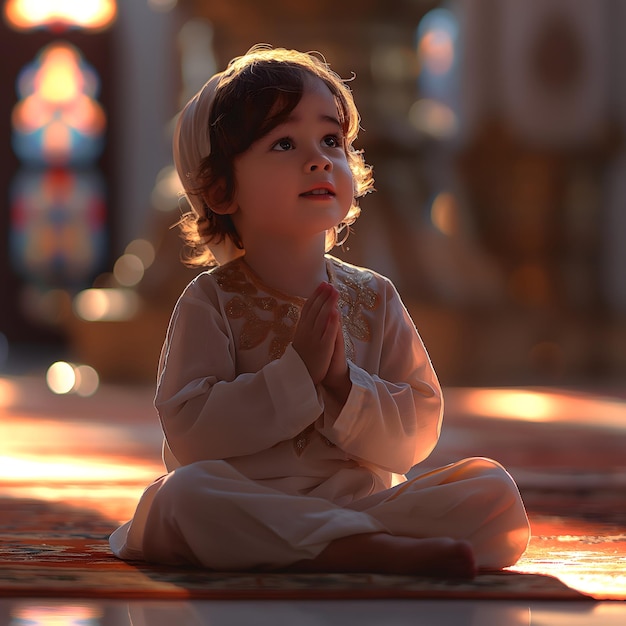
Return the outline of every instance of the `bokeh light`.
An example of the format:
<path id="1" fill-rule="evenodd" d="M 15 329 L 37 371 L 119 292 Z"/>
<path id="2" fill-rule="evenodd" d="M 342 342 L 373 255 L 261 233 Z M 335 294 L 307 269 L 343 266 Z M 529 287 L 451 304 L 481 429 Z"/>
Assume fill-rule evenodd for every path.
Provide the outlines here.
<path id="1" fill-rule="evenodd" d="M 46 382 L 50 391 L 58 395 L 62 395 L 72 393 L 84 397 L 92 396 L 98 389 L 100 383 L 98 374 L 95 369 L 87 365 L 77 365 L 63 361 L 59 361 L 52 364 L 48 369 L 46 375 Z"/>
<path id="2" fill-rule="evenodd" d="M 69 393 L 74 387 L 76 379 L 74 369 L 71 364 L 61 361 L 52 364 L 48 369 L 46 375 L 46 381 L 49 389 L 54 393 L 59 395 Z"/>
<path id="3" fill-rule="evenodd" d="M 157 176 L 155 185 L 151 194 L 151 200 L 154 207 L 159 211 L 168 212 L 178 208 L 178 199 L 183 192 L 183 189 L 176 171 L 173 166 L 167 166 L 160 171 Z"/>
<path id="4" fill-rule="evenodd" d="M 103 288 L 105 289 L 88 289 L 82 291 L 74 297 L 73 308 L 78 317 L 86 321 L 122 321 L 130 319 L 136 315 L 140 306 L 139 296 L 134 291 L 123 289 Z"/>
<path id="5" fill-rule="evenodd" d="M 152 9 L 158 12 L 168 12 L 173 10 L 177 6 L 178 2 L 177 0 L 147 0 L 148 6 Z"/>
<path id="6" fill-rule="evenodd" d="M 138 257 L 142 262 L 144 269 L 148 269 L 151 266 L 155 259 L 156 253 L 155 249 L 152 243 L 145 239 L 135 239 L 128 244 L 125 249 L 125 253 Z"/>
<path id="7" fill-rule="evenodd" d="M 442 140 L 448 139 L 454 136 L 457 132 L 459 128 L 459 122 L 457 116 L 450 106 L 446 104 L 430 98 L 421 98 L 412 105 L 409 112 L 409 120 L 413 127 L 421 133 L 432 138 Z"/>
<path id="8" fill-rule="evenodd" d="M 84 397 L 92 396 L 98 389 L 100 383 L 98 373 L 93 367 L 86 365 L 79 365 L 74 367 L 75 379 L 74 392 L 78 395 Z"/>
<path id="9" fill-rule="evenodd" d="M 113 272 L 115 278 L 120 285 L 127 287 L 134 286 L 140 282 L 144 274 L 144 266 L 142 261 L 137 255 L 125 253 L 117 259 L 114 265 Z"/>
<path id="10" fill-rule="evenodd" d="M 449 236 L 453 236 L 459 233 L 460 227 L 459 221 L 460 221 L 458 205 L 456 198 L 451 192 L 441 192 L 434 198 L 431 208 L 431 220 L 434 226 L 443 234 Z"/>

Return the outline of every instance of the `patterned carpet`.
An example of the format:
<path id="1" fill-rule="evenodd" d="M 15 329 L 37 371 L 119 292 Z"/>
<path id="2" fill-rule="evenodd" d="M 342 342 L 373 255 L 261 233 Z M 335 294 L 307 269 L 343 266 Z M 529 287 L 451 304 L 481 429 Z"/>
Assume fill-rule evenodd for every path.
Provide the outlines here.
<path id="1" fill-rule="evenodd" d="M 587 596 L 568 587 L 554 576 L 508 571 L 477 576 L 473 581 L 442 580 L 417 577 L 363 574 L 253 574 L 214 573 L 188 568 L 177 568 L 124 563 L 111 556 L 106 539 L 115 525 L 92 509 L 74 507 L 58 502 L 4 498 L 0 500 L 2 519 L 0 526 L 0 597 L 47 597 L 173 599 L 191 598 L 196 599 L 292 599 L 417 598 L 551 600 L 591 600 Z"/>

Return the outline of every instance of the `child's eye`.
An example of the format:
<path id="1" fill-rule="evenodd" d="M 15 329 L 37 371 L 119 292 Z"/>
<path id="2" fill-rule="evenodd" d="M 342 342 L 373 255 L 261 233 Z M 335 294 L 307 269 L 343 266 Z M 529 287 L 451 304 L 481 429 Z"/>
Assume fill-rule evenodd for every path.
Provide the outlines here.
<path id="1" fill-rule="evenodd" d="M 282 151 L 287 151 L 293 149 L 293 143 L 291 139 L 287 138 L 282 138 L 274 143 L 271 150 Z"/>
<path id="2" fill-rule="evenodd" d="M 341 138 L 337 135 L 328 135 L 324 137 L 323 142 L 327 147 L 335 148 L 336 147 L 342 147 L 343 144 Z"/>

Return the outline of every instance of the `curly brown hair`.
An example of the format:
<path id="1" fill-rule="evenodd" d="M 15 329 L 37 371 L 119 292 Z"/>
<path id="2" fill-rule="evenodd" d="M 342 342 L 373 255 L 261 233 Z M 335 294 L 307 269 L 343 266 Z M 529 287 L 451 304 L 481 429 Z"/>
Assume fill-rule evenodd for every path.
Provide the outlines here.
<path id="1" fill-rule="evenodd" d="M 216 263 L 209 246 L 230 237 L 236 247 L 243 250 L 243 244 L 229 215 L 220 214 L 211 210 L 209 198 L 218 203 L 231 201 L 235 192 L 234 160 L 254 143 L 286 120 L 298 104 L 303 94 L 306 79 L 312 75 L 322 80 L 334 96 L 345 141 L 344 148 L 353 177 L 355 193 L 351 207 L 341 224 L 326 233 L 326 251 L 339 244 L 339 234 L 346 228 L 346 234 L 361 212 L 356 200 L 373 189 L 373 175 L 371 167 L 365 163 L 362 152 L 352 146 L 358 134 L 360 118 L 350 90 L 344 81 L 332 70 L 322 57 L 310 53 L 256 46 L 245 55 L 232 60 L 218 82 L 209 116 L 210 154 L 202 160 L 197 171 L 192 173 L 193 186 L 187 188 L 187 194 L 196 197 L 195 206 L 202 205 L 202 211 L 193 210 L 184 214 L 178 224 L 187 247 L 184 262 L 192 266 L 210 266 Z"/>

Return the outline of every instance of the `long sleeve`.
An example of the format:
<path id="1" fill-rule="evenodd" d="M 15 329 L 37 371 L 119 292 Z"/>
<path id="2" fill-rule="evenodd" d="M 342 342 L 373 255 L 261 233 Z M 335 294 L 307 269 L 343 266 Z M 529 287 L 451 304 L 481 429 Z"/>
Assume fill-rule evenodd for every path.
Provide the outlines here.
<path id="1" fill-rule="evenodd" d="M 180 464 L 188 464 L 195 461 L 248 455 L 270 448 L 279 442 L 292 438 L 317 419 L 323 410 L 316 391 L 304 363 L 289 345 L 280 359 L 266 361 L 255 371 L 239 372 L 236 360 L 236 345 L 224 311 L 224 303 L 214 283 L 206 273 L 190 285 L 180 298 L 173 313 L 159 364 L 159 375 L 155 402 L 170 449 Z"/>
<path id="2" fill-rule="evenodd" d="M 427 353 L 411 319 L 392 284 L 381 278 L 385 295 L 372 318 L 371 336 L 357 347 L 356 362 L 348 362 L 352 388 L 346 403 L 340 409 L 327 405 L 321 433 L 355 459 L 391 472 L 404 473 L 428 456 L 438 441 L 442 416 L 442 402 L 441 389 Z"/>

